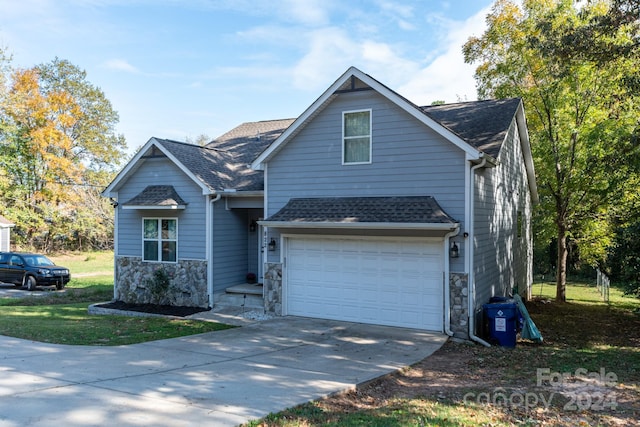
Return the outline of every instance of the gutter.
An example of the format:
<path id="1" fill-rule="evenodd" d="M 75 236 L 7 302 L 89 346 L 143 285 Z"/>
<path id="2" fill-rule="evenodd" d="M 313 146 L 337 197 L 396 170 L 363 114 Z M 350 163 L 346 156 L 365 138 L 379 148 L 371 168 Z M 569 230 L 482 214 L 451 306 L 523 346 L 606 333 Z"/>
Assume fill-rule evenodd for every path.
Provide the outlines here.
<path id="1" fill-rule="evenodd" d="M 483 155 L 481 162 L 471 167 L 470 172 L 470 182 L 469 201 L 470 211 L 469 224 L 466 225 L 471 239 L 469 247 L 469 275 L 468 286 L 469 288 L 468 303 L 469 328 L 468 329 L 469 338 L 473 341 L 477 342 L 487 347 L 491 347 L 490 344 L 479 337 L 475 335 L 475 304 L 476 296 L 474 270 L 474 228 L 475 182 L 475 174 L 477 170 L 486 166 L 488 162 L 487 157 Z"/>
<path id="2" fill-rule="evenodd" d="M 261 225 L 276 228 L 340 228 L 363 229 L 383 229 L 406 230 L 422 230 L 445 231 L 449 231 L 453 229 L 457 230 L 459 225 L 455 223 L 392 223 L 384 222 L 376 223 L 372 222 L 368 223 L 352 222 L 320 222 L 284 221 L 264 221 L 257 221 Z"/>
<path id="3" fill-rule="evenodd" d="M 459 226 L 456 229 L 446 234 L 444 238 L 444 252 L 445 256 L 444 267 L 444 332 L 449 336 L 453 336 L 454 334 L 450 327 L 451 319 L 450 294 L 450 238 L 459 234 Z"/>

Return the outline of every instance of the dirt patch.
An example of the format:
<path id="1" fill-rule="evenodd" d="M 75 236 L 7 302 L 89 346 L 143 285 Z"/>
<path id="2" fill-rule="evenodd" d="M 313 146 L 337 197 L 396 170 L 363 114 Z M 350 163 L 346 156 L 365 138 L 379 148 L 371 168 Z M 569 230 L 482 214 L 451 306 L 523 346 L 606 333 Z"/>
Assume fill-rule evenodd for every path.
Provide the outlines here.
<path id="1" fill-rule="evenodd" d="M 211 310 L 207 308 L 184 306 L 161 305 L 149 304 L 132 304 L 119 301 L 95 305 L 96 307 L 119 310 L 166 315 L 181 317 L 189 316 L 201 312 Z"/>
<path id="2" fill-rule="evenodd" d="M 547 357 L 553 357 L 544 351 L 531 350 L 529 343 L 521 342 L 518 349 L 506 349 L 498 347 L 487 348 L 477 345 L 448 341 L 443 347 L 427 358 L 410 367 L 365 384 L 352 391 L 315 402 L 326 413 L 350 413 L 380 409 L 399 399 L 418 399 L 460 405 L 477 404 L 496 421 L 496 425 L 564 426 L 568 425 L 637 426 L 640 415 L 639 392 L 637 386 L 630 386 L 620 383 L 587 395 L 592 396 L 604 396 L 602 408 L 575 409 L 575 398 L 545 384 L 538 386 L 536 368 L 549 366 Z M 606 396 L 613 396 L 615 408 L 607 407 Z M 492 401 L 503 395 L 505 400 Z M 592 400 L 592 406 L 601 400 Z M 578 406 L 584 402 L 577 400 Z"/>

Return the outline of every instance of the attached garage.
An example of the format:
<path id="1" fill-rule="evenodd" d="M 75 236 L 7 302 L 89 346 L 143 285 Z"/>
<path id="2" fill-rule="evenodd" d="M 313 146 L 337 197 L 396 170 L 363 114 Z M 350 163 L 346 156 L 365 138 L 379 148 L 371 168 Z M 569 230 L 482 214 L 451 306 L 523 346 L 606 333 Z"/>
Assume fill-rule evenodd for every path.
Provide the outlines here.
<path id="1" fill-rule="evenodd" d="M 441 239 L 402 238 L 292 236 L 285 238 L 285 255 L 284 314 L 439 331 L 443 331 L 443 264 Z"/>
<path id="2" fill-rule="evenodd" d="M 420 329 L 442 332 L 447 329 L 448 314 L 443 311 L 447 304 L 445 280 L 445 242 L 459 231 L 459 223 L 444 212 L 433 197 L 425 196 L 403 196 L 399 197 L 356 197 L 292 199 L 275 214 L 260 223 L 272 230 L 277 230 L 282 247 L 280 255 L 282 270 L 281 301 L 281 314 Z"/>

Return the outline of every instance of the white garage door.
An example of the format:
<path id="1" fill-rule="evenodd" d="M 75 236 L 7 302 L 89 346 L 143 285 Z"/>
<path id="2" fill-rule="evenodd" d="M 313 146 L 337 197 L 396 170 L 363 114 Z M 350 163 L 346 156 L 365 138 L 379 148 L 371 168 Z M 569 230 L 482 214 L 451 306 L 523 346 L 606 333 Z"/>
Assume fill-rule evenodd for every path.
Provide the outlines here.
<path id="1" fill-rule="evenodd" d="M 443 331 L 443 293 L 442 242 L 411 239 L 365 239 L 302 237 L 287 238 L 285 302 L 287 314 L 301 316 Z"/>

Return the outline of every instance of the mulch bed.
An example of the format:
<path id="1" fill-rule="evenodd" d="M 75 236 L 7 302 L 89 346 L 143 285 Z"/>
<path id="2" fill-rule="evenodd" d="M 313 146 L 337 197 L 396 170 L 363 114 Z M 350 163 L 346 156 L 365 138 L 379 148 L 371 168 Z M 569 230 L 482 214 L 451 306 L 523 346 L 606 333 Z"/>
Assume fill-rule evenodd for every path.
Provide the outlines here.
<path id="1" fill-rule="evenodd" d="M 211 310 L 208 308 L 185 306 L 158 305 L 154 304 L 132 304 L 119 301 L 95 305 L 97 307 L 127 311 L 132 311 L 165 315 L 170 315 L 180 317 L 185 317 L 197 313 Z"/>

